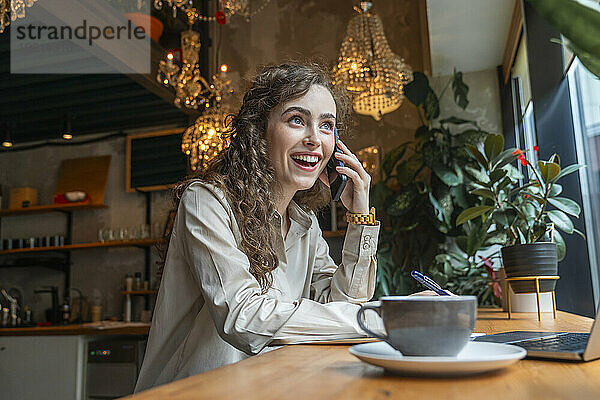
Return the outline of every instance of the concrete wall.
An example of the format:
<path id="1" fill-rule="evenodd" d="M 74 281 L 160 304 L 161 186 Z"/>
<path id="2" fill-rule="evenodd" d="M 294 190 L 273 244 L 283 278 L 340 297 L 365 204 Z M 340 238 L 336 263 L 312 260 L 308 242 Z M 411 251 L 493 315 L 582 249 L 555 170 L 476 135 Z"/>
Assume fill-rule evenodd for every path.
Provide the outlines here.
<path id="1" fill-rule="evenodd" d="M 497 73 L 495 69 L 491 69 L 480 71 L 463 73 L 463 81 L 469 86 L 469 90 L 468 94 L 469 104 L 465 110 L 457 106 L 453 98 L 451 86 L 448 88 L 443 96 L 440 100 L 440 115 L 443 117 L 454 116 L 477 121 L 482 129 L 494 133 L 502 133 L 502 120 Z M 439 94 L 452 76 L 440 76 L 432 78 L 430 83 L 434 90 Z"/>

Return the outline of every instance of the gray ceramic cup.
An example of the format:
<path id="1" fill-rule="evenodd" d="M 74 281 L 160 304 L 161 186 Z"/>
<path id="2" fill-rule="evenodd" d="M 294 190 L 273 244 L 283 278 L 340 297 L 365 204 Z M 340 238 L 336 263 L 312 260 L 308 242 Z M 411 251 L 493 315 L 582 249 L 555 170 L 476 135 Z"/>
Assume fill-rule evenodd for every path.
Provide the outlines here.
<path id="1" fill-rule="evenodd" d="M 477 300 L 476 296 L 386 296 L 375 302 L 363 304 L 357 315 L 358 323 L 363 330 L 373 336 L 382 339 L 406 356 L 456 356 L 466 345 L 474 328 L 476 318 Z M 383 320 L 386 331 L 385 335 L 375 333 L 367 328 L 363 320 L 363 313 L 369 309 L 378 310 Z"/>

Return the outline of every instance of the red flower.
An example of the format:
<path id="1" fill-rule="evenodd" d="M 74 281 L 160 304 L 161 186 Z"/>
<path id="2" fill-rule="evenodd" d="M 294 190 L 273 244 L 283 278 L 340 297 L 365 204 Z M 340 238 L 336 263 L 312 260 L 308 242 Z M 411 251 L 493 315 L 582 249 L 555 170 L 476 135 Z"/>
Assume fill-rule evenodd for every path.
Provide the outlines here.
<path id="1" fill-rule="evenodd" d="M 523 166 L 527 166 L 527 160 L 525 158 L 521 158 L 523 159 L 520 159 L 521 165 Z"/>
<path id="2" fill-rule="evenodd" d="M 536 145 L 534 145 L 533 148 L 534 151 L 538 152 L 539 151 L 539 147 Z"/>
<path id="3" fill-rule="evenodd" d="M 518 149 L 515 149 L 512 153 L 513 155 L 522 154 L 522 150 Z"/>
<path id="4" fill-rule="evenodd" d="M 502 289 L 498 280 L 497 274 L 493 269 L 493 265 L 491 259 L 485 257 L 479 256 L 483 262 L 485 267 L 488 272 L 488 276 L 489 276 L 491 281 L 487 284 L 492 288 L 494 296 L 499 300 L 501 299 L 502 295 Z"/>
<path id="5" fill-rule="evenodd" d="M 523 154 L 519 154 L 517 158 L 520 160 L 521 160 L 525 159 L 525 155 Z"/>
<path id="6" fill-rule="evenodd" d="M 524 197 L 526 199 L 530 197 L 530 195 L 528 194 L 524 194 L 523 198 Z"/>

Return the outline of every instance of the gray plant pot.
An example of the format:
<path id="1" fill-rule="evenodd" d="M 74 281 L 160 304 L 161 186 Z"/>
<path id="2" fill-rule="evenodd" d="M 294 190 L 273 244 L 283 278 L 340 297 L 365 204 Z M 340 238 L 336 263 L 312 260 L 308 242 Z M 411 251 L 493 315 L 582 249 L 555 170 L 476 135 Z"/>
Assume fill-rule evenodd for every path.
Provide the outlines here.
<path id="1" fill-rule="evenodd" d="M 515 277 L 534 276 L 542 276 L 544 275 L 553 276 L 557 275 L 557 249 L 555 243 L 547 242 L 536 242 L 538 243 L 523 244 L 504 247 L 501 249 L 503 262 L 507 278 Z M 511 286 L 515 293 L 526 293 L 535 292 L 535 280 L 529 281 L 512 281 Z M 556 280 L 540 280 L 540 292 L 554 291 L 556 284 Z"/>

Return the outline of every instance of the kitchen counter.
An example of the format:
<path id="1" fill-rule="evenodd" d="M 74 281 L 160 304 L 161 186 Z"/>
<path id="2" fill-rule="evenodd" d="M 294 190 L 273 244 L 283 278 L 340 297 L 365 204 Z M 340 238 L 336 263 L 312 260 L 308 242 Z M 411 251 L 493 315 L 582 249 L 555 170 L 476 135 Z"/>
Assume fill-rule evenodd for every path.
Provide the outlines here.
<path id="1" fill-rule="evenodd" d="M 150 323 L 132 322 L 108 321 L 101 321 L 103 322 L 62 325 L 58 325 L 39 327 L 28 327 L 0 328 L 0 336 L 42 336 L 65 335 L 148 335 Z"/>

